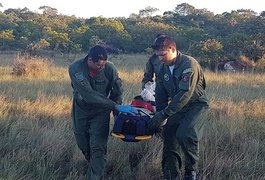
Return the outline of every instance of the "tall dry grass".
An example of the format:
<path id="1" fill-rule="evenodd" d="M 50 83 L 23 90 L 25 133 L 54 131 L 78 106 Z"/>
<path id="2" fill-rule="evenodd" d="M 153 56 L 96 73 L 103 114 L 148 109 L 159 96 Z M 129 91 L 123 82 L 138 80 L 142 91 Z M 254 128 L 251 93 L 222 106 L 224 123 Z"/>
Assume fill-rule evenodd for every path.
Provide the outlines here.
<path id="1" fill-rule="evenodd" d="M 19 77 L 12 75 L 12 66 L 16 57 L 0 55 L 0 104 L 0 154 L 1 158 L 0 165 L 0 179 L 8 180 L 19 179 L 38 179 L 42 180 L 53 179 L 65 179 L 70 180 L 85 179 L 86 163 L 75 143 L 71 126 L 70 110 L 71 106 L 71 89 L 67 69 L 70 61 L 63 58 L 54 59 L 48 74 L 36 77 Z M 213 73 L 206 70 L 206 76 L 208 85 L 207 90 L 210 101 L 210 108 L 207 126 L 205 130 L 205 136 L 201 143 L 200 150 L 201 157 L 199 167 L 201 179 L 218 180 L 236 180 L 241 179 L 250 180 L 265 179 L 264 171 L 265 167 L 265 74 L 241 74 Z M 161 175 L 161 162 L 162 143 L 160 139 L 155 137 L 150 140 L 136 143 L 127 143 L 110 136 L 108 146 L 108 159 L 106 179 L 149 180 L 157 180 Z M 110 58 L 118 68 L 124 85 L 124 102 L 129 103 L 133 97 L 139 94 L 141 90 L 141 81 L 144 65 L 148 57 L 144 55 L 118 55 Z M 129 163 L 133 157 L 139 163 L 135 168 Z"/>

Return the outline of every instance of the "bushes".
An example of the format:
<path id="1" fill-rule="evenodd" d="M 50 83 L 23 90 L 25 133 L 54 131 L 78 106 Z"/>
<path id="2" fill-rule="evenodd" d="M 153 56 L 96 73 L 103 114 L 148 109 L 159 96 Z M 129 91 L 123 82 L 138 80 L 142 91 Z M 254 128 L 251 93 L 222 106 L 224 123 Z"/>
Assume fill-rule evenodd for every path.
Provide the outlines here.
<path id="1" fill-rule="evenodd" d="M 13 66 L 13 69 L 12 74 L 19 76 L 43 76 L 48 74 L 49 73 L 49 69 L 51 65 L 51 61 L 50 61 L 47 59 L 42 58 L 38 57 L 24 56 L 22 56 L 17 58 Z"/>
<path id="2" fill-rule="evenodd" d="M 258 72 L 263 72 L 264 74 L 265 70 L 265 55 L 264 57 L 258 60 L 256 65 L 256 69 L 254 69 Z"/>

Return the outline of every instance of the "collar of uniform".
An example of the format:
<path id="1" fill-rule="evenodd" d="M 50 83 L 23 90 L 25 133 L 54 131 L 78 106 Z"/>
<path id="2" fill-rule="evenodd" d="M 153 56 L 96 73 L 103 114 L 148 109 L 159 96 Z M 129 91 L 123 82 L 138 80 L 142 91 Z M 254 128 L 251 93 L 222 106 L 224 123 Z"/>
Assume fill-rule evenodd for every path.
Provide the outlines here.
<path id="1" fill-rule="evenodd" d="M 177 63 L 176 62 L 177 57 L 173 58 L 171 63 L 167 65 L 169 66 L 173 66 Z"/>
<path id="2" fill-rule="evenodd" d="M 88 70 L 87 57 L 86 57 L 83 59 L 81 65 L 82 63 L 81 67 L 84 73 L 87 74 L 88 74 Z"/>
<path id="3" fill-rule="evenodd" d="M 83 60 L 82 64 L 83 62 L 83 64 L 87 64 L 88 56 L 88 54 Z"/>
<path id="4" fill-rule="evenodd" d="M 177 54 L 175 64 L 174 69 L 178 67 L 181 63 L 182 59 L 179 57 L 183 54 L 181 52 L 177 51 Z"/>

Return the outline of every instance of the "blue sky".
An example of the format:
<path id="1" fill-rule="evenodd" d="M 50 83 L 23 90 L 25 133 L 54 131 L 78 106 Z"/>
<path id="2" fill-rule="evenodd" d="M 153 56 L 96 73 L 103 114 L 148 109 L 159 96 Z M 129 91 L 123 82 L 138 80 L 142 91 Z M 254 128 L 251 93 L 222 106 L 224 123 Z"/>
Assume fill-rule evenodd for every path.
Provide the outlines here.
<path id="1" fill-rule="evenodd" d="M 38 12 L 39 7 L 44 5 L 52 7 L 57 9 L 60 14 L 69 15 L 74 15 L 77 17 L 81 17 L 88 18 L 93 16 L 114 17 L 129 17 L 130 14 L 134 13 L 138 14 L 140 10 L 145 8 L 149 6 L 157 8 L 161 11 L 157 13 L 161 15 L 166 11 L 173 11 L 175 7 L 179 4 L 183 3 L 187 3 L 193 6 L 198 9 L 206 8 L 216 14 L 220 14 L 224 12 L 231 12 L 232 10 L 243 9 L 249 9 L 253 10 L 258 13 L 265 10 L 265 0 L 94 0 L 90 1 L 86 0 L 76 0 L 72 1 L 66 0 L 0 0 L 0 2 L 3 6 L 0 11 L 10 8 L 21 8 L 28 7 L 31 11 Z"/>

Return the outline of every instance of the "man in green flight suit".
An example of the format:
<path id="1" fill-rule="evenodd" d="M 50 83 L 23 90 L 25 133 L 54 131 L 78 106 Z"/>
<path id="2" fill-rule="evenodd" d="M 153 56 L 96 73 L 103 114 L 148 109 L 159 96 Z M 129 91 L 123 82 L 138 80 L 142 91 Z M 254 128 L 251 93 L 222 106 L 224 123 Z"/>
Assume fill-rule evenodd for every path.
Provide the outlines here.
<path id="1" fill-rule="evenodd" d="M 170 36 L 164 36 L 156 39 L 156 40 L 152 47 L 157 55 L 163 63 L 160 68 L 157 80 L 155 95 L 157 112 L 150 121 L 149 125 L 150 129 L 157 129 L 163 125 L 163 142 L 162 167 L 164 178 L 173 180 L 180 179 L 180 172 L 183 161 L 180 155 L 180 151 L 181 149 L 184 155 L 185 169 L 184 180 L 195 180 L 197 175 L 196 174 L 199 158 L 199 141 L 201 140 L 203 132 L 203 128 L 205 124 L 208 106 L 208 102 L 205 91 L 206 85 L 204 74 L 200 65 L 194 58 L 183 54 L 177 50 L 175 41 Z"/>
<path id="2" fill-rule="evenodd" d="M 118 75 L 117 69 L 112 63 L 107 61 L 107 54 L 104 48 L 100 46 L 93 46 L 85 58 L 73 62 L 69 67 L 69 74 L 73 91 L 73 97 L 72 116 L 74 133 L 78 146 L 89 163 L 87 175 L 87 180 L 95 180 L 102 179 L 104 175 L 106 163 L 107 143 L 109 132 L 110 113 L 113 112 L 115 116 L 116 112 L 130 113 L 132 114 L 137 113 L 137 110 L 129 105 L 120 105 L 122 102 L 122 95 L 121 80 Z"/>

